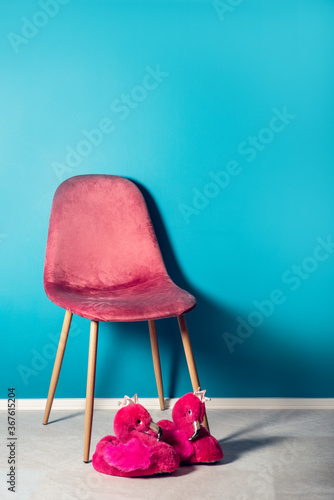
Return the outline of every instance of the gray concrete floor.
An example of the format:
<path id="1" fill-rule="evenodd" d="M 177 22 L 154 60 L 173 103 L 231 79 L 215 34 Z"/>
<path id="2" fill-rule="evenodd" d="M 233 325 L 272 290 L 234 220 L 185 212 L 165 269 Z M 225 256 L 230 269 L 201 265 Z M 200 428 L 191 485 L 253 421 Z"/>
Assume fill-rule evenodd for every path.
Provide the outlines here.
<path id="1" fill-rule="evenodd" d="M 97 473 L 91 465 L 82 463 L 83 444 L 84 412 L 51 411 L 49 426 L 42 426 L 42 411 L 21 411 L 17 413 L 17 472 L 16 494 L 7 492 L 6 477 L 8 471 L 6 441 L 7 435 L 7 413 L 0 412 L 1 449 L 0 456 L 0 499 L 43 500 L 135 499 L 140 500 L 213 499 L 236 500 L 334 500 L 334 412 L 330 410 L 291 411 L 261 410 L 212 410 L 208 409 L 208 416 L 212 434 L 219 440 L 224 452 L 224 458 L 221 463 L 210 465 L 182 466 L 171 475 L 154 476 L 147 478 L 120 478 Z M 112 424 L 115 411 L 99 411 L 94 413 L 91 455 L 94 451 L 96 444 L 104 435 L 113 434 Z M 171 418 L 171 410 L 164 411 L 150 410 L 153 419 Z"/>

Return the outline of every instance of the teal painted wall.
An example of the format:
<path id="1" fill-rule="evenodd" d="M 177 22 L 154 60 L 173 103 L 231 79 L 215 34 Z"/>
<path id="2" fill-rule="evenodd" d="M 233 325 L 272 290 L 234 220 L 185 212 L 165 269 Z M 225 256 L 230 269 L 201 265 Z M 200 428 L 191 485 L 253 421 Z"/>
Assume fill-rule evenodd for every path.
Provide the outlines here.
<path id="1" fill-rule="evenodd" d="M 1 360 L 1 397 L 6 398 L 7 386 L 16 386 L 17 398 L 46 397 L 64 312 L 47 300 L 42 283 L 45 247 L 52 196 L 59 183 L 74 174 L 100 173 L 123 175 L 138 182 L 145 193 L 168 270 L 175 281 L 198 297 L 198 307 L 187 318 L 202 385 L 211 397 L 334 397 L 334 226 L 334 160 L 333 140 L 334 118 L 334 1 L 326 0 L 133 1 L 23 0 L 1 4 L 0 86 L 1 106 L 1 164 L 0 281 L 2 341 Z M 138 392 L 140 397 L 157 397 L 146 323 L 100 325 L 96 393 L 97 397 L 120 397 Z M 90 321 L 75 318 L 57 391 L 57 397 L 84 397 Z M 157 322 L 166 396 L 177 397 L 191 389 L 175 318 Z"/>

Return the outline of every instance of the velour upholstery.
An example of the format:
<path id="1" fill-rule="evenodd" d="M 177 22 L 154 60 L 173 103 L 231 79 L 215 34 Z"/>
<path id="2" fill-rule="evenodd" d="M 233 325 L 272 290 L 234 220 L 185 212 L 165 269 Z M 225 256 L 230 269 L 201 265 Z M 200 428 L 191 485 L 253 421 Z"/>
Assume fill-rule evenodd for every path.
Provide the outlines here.
<path id="1" fill-rule="evenodd" d="M 143 196 L 134 183 L 122 177 L 110 175 L 80 175 L 68 179 L 59 186 L 54 196 L 51 212 L 44 270 L 44 288 L 49 299 L 57 305 L 80 316 L 97 321 L 134 321 L 155 319 L 182 315 L 195 307 L 196 301 L 193 296 L 173 283 L 167 273 Z"/>

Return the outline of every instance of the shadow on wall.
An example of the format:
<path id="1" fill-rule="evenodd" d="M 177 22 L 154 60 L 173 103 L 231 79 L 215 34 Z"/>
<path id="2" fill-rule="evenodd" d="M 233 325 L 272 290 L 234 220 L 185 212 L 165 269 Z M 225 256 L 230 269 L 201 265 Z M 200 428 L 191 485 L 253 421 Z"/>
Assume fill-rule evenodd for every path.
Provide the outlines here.
<path id="1" fill-rule="evenodd" d="M 186 315 L 191 341 L 202 387 L 208 389 L 208 395 L 218 397 L 223 394 L 224 381 L 230 369 L 229 363 L 234 363 L 232 359 L 226 360 L 231 357 L 224 347 L 222 336 L 223 329 L 231 327 L 234 317 L 226 311 L 206 298 L 203 294 L 188 283 L 181 270 L 174 253 L 164 224 L 153 197 L 144 187 L 134 180 L 130 179 L 140 190 L 146 202 L 168 274 L 177 285 L 194 295 L 197 301 L 197 307 L 190 313 Z M 161 358 L 169 357 L 168 361 L 162 361 L 162 369 L 163 373 L 169 370 L 169 380 L 165 375 L 163 379 L 166 398 L 180 397 L 180 387 L 181 367 L 186 367 L 186 361 L 178 325 L 176 318 L 168 318 L 157 322 L 157 331 Z M 133 323 L 118 323 L 113 325 L 128 342 L 135 342 L 139 335 L 143 335 L 143 339 L 150 350 L 147 321 Z M 110 362 L 104 358 L 102 370 L 110 373 Z M 183 393 L 191 389 L 190 380 L 182 389 Z M 111 380 L 118 374 L 111 374 Z M 125 349 L 121 355 L 126 356 Z M 104 384 L 108 382 L 104 378 Z"/>

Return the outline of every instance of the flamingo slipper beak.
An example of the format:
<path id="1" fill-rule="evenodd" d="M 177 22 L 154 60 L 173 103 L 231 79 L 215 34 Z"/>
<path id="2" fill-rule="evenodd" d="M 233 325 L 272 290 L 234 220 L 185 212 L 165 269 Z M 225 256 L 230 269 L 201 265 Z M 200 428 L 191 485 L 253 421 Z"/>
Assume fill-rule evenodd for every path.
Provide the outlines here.
<path id="1" fill-rule="evenodd" d="M 189 438 L 189 442 L 190 441 L 194 440 L 199 434 L 200 432 L 200 422 L 197 420 L 193 422 L 194 432 L 194 434 Z"/>
<path id="2" fill-rule="evenodd" d="M 162 431 L 161 427 L 157 425 L 157 424 L 152 421 L 151 421 L 149 426 L 151 430 L 157 434 L 157 439 L 159 442 L 162 436 Z"/>

